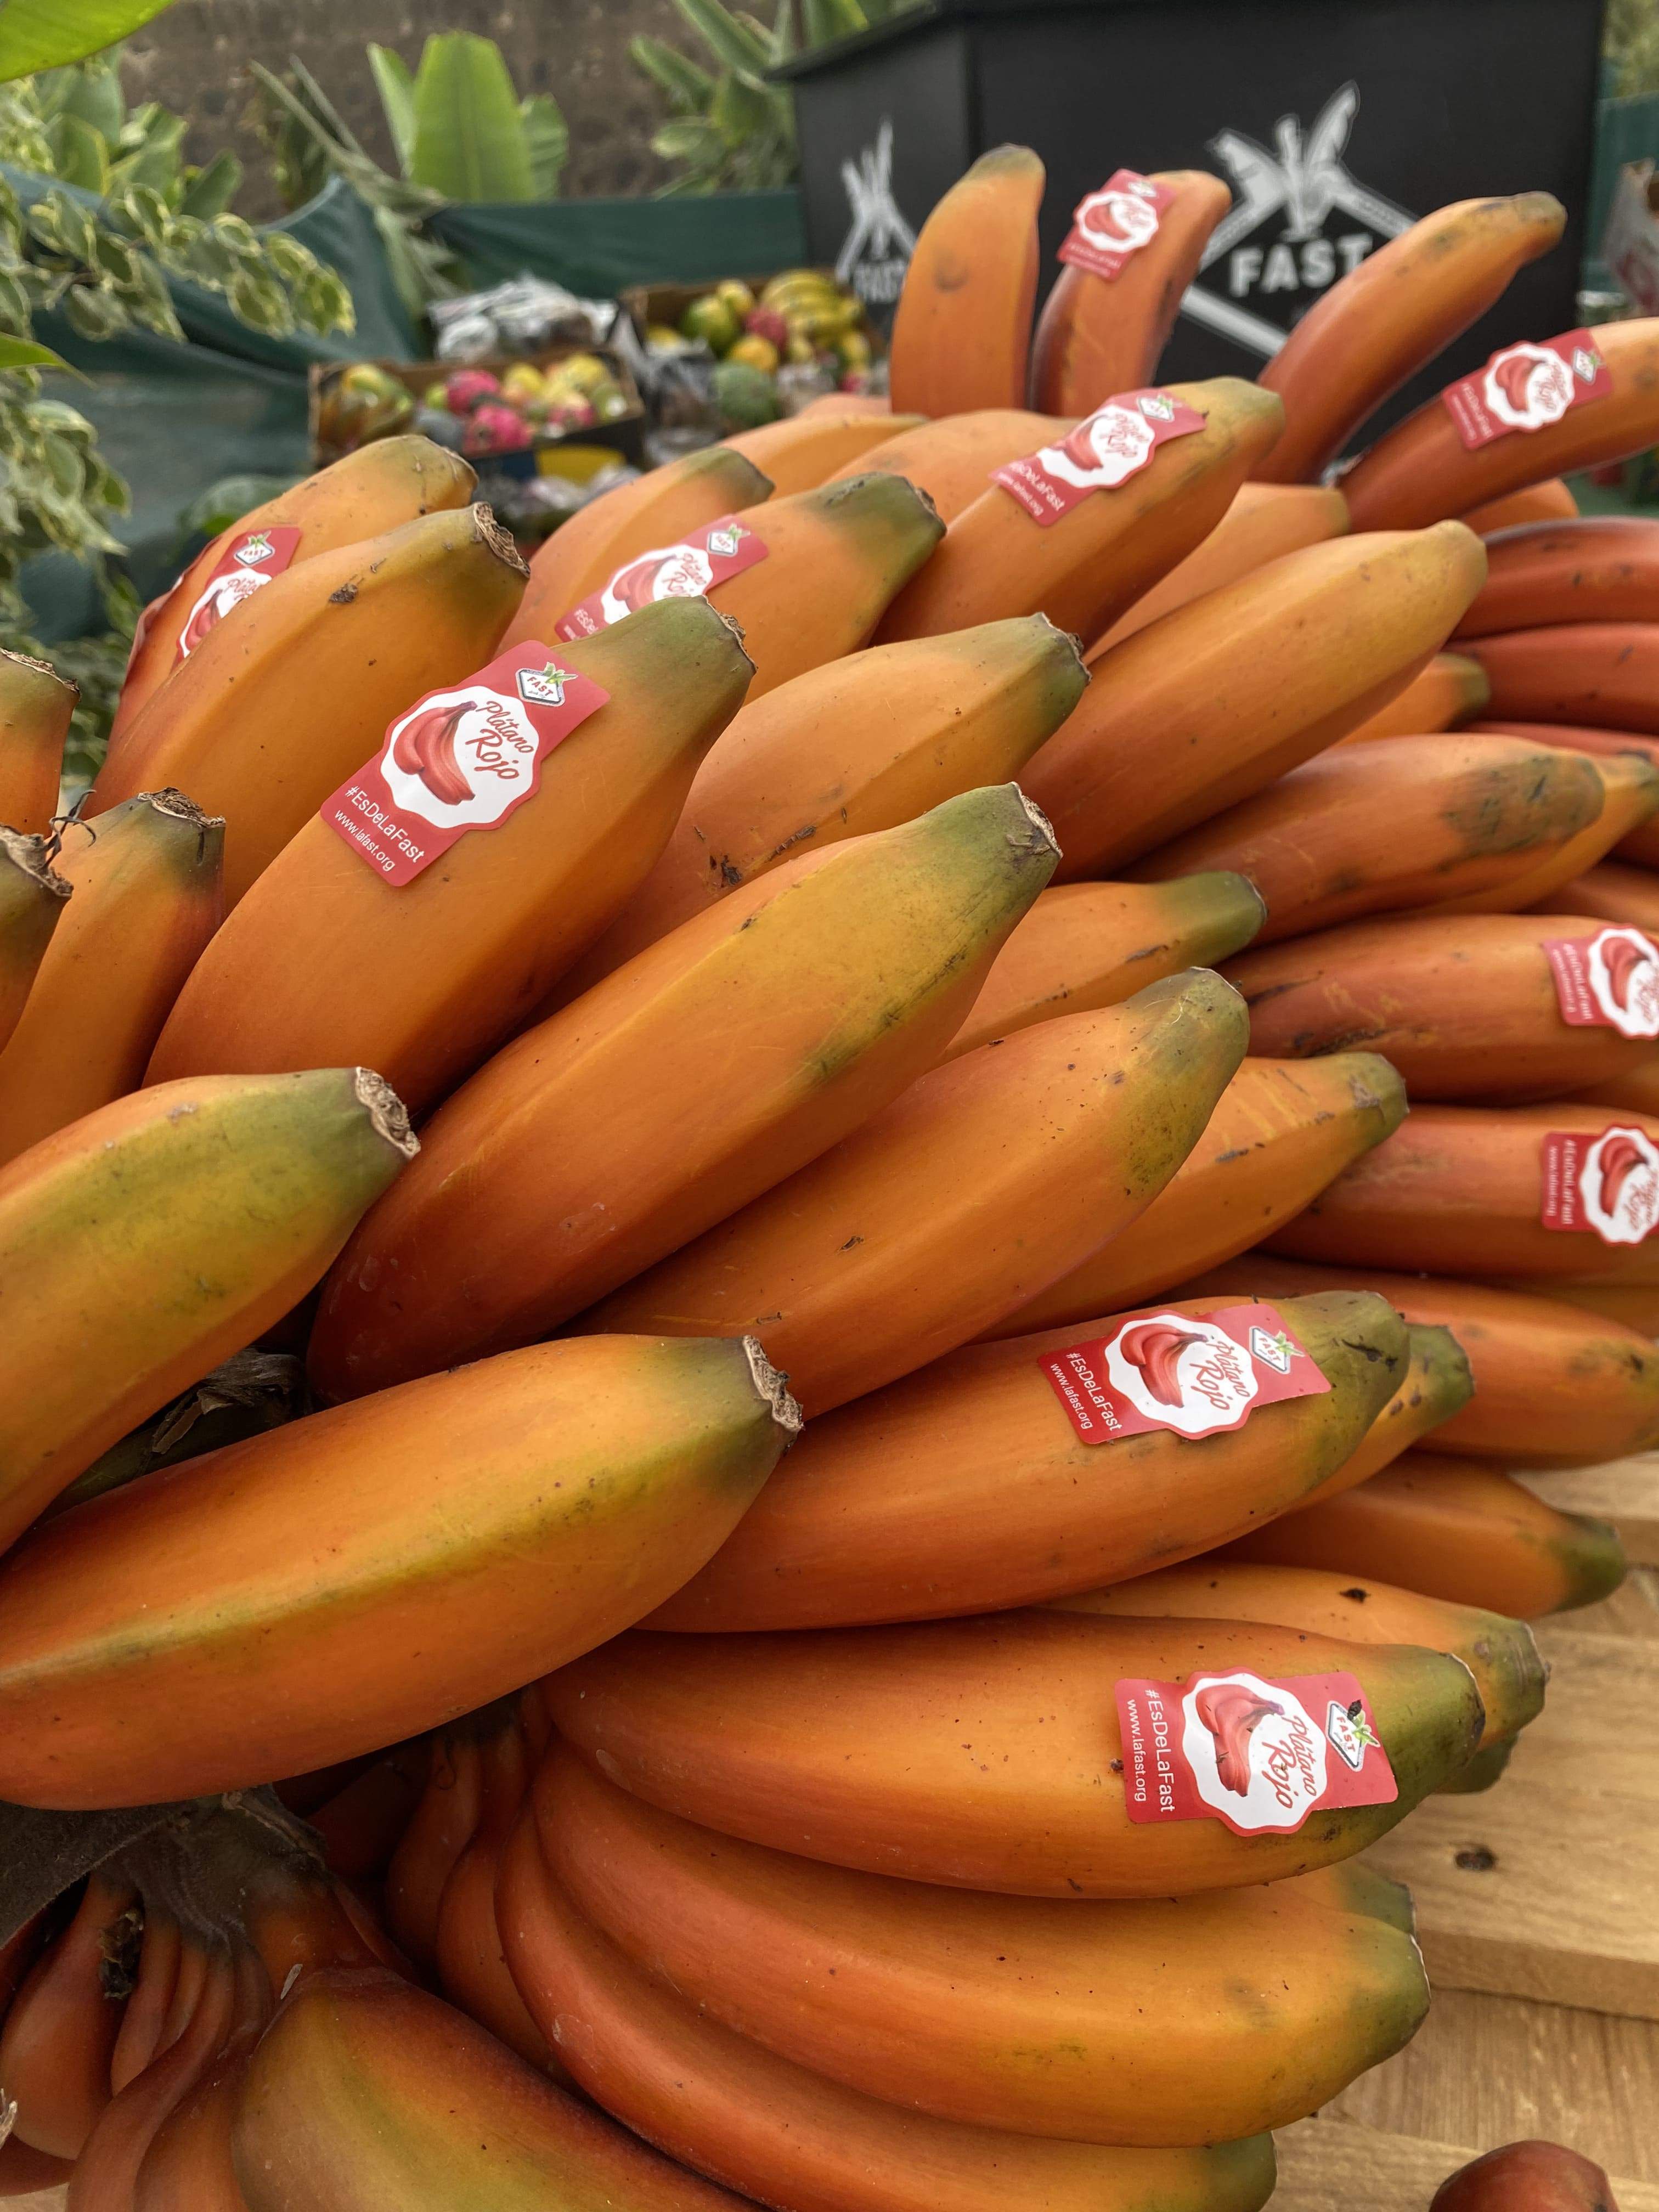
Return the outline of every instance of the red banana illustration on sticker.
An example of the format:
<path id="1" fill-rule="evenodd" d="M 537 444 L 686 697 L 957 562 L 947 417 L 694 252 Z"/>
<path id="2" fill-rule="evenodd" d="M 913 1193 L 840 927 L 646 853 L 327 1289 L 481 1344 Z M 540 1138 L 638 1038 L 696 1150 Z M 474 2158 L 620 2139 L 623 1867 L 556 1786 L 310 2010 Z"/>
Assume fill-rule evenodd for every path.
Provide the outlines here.
<path id="1" fill-rule="evenodd" d="M 392 746 L 392 759 L 399 769 L 421 780 L 441 803 L 450 805 L 464 805 L 471 796 L 471 790 L 456 760 L 455 738 L 471 702 L 464 702 L 449 707 L 434 707 L 410 717 L 399 731 Z"/>
<path id="2" fill-rule="evenodd" d="M 1619 936 L 1605 939 L 1601 948 L 1610 992 L 1620 1007 L 1629 1009 L 1631 981 L 1638 971 L 1650 962 L 1651 955 L 1648 949 L 1628 937 Z"/>
<path id="3" fill-rule="evenodd" d="M 626 568 L 613 578 L 609 587 L 610 593 L 630 611 L 636 611 L 653 602 L 657 579 L 672 554 L 659 553 L 645 556 Z"/>
<path id="4" fill-rule="evenodd" d="M 1133 1325 L 1124 1332 L 1118 1342 L 1118 1351 L 1127 1362 L 1141 1370 L 1148 1394 L 1160 1403 L 1177 1407 L 1183 1402 L 1176 1369 L 1180 1354 L 1187 1346 L 1202 1340 L 1197 1332 L 1182 1331 L 1166 1322 L 1148 1322 Z"/>
<path id="5" fill-rule="evenodd" d="M 1607 1215 L 1613 1215 L 1625 1185 L 1632 1171 L 1646 1164 L 1646 1154 L 1635 1139 L 1620 1131 L 1607 1139 L 1601 1150 L 1598 1164 L 1601 1180 L 1600 1203 Z"/>
<path id="6" fill-rule="evenodd" d="M 1241 1683 L 1225 1682 L 1208 1686 L 1198 1693 L 1194 1704 L 1197 1717 L 1217 1742 L 1217 1775 L 1224 1788 L 1239 1796 L 1247 1796 L 1250 1784 L 1249 1742 L 1255 1729 L 1269 1715 L 1283 1717 L 1283 1707 Z"/>
<path id="7" fill-rule="evenodd" d="M 1528 403 L 1528 388 L 1534 374 L 1540 364 L 1535 356 L 1517 352 L 1496 364 L 1492 373 L 1510 404 L 1518 412 L 1524 411 Z"/>

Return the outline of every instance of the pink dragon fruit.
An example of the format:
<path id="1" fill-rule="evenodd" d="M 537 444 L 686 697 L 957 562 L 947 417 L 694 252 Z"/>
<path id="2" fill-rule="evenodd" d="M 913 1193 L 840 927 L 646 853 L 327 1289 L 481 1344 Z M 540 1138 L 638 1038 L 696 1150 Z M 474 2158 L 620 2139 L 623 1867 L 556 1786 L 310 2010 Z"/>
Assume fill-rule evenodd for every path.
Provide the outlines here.
<path id="1" fill-rule="evenodd" d="M 474 409 L 465 426 L 461 451 L 467 455 L 500 454 L 524 450 L 533 443 L 535 433 L 532 425 L 511 407 L 485 402 Z"/>
<path id="2" fill-rule="evenodd" d="M 445 403 L 451 412 L 459 415 L 468 415 L 483 403 L 497 398 L 501 388 L 499 380 L 490 372 L 476 368 L 462 368 L 451 373 L 444 386 Z"/>

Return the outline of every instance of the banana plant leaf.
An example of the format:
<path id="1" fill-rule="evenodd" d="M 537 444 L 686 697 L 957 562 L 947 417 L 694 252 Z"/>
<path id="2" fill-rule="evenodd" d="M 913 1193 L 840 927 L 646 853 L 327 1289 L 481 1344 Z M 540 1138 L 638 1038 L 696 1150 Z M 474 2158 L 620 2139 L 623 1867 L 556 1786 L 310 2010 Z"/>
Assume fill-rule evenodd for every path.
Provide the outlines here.
<path id="1" fill-rule="evenodd" d="M 769 41 L 762 38 L 717 0 L 675 0 L 675 4 L 688 24 L 697 32 L 725 69 L 747 79 L 758 88 L 764 85 L 764 73 L 770 65 Z"/>
<path id="2" fill-rule="evenodd" d="M 804 38 L 809 49 L 869 28 L 869 21 L 859 0 L 801 0 Z"/>
<path id="3" fill-rule="evenodd" d="M 368 58 L 380 96 L 399 169 L 407 176 L 414 152 L 416 131 L 415 106 L 415 78 L 407 64 L 395 51 L 370 42 L 367 48 Z"/>
<path id="4" fill-rule="evenodd" d="M 170 0 L 7 0 L 0 11 L 0 81 L 7 81 L 76 62 L 125 39 L 165 9 Z"/>
<path id="5" fill-rule="evenodd" d="M 630 57 L 667 97 L 673 114 L 686 116 L 703 113 L 714 94 L 715 79 L 706 70 L 659 39 L 642 34 L 630 40 Z"/>
<path id="6" fill-rule="evenodd" d="M 414 87 L 415 137 L 409 172 L 413 181 L 455 201 L 499 203 L 527 200 L 534 197 L 530 156 L 514 89 L 503 58 L 493 41 L 472 33 L 435 33 L 427 40 Z"/>
<path id="7" fill-rule="evenodd" d="M 557 197 L 562 173 L 568 151 L 568 130 L 560 107 L 550 95 L 529 95 L 520 103 L 519 113 L 530 159 L 533 198 L 548 201 Z"/>

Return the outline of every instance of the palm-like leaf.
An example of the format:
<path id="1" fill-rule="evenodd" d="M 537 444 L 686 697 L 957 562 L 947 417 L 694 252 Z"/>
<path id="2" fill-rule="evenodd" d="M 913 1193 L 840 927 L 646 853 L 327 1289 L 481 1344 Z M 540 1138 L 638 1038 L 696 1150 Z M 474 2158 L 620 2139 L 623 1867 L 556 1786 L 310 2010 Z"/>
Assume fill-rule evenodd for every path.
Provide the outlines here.
<path id="1" fill-rule="evenodd" d="M 409 169 L 412 180 L 456 202 L 523 202 L 533 198 L 530 156 L 514 86 L 500 50 L 493 41 L 470 33 L 435 33 L 428 38 L 414 85 L 414 143 Z"/>
<path id="2" fill-rule="evenodd" d="M 769 42 L 743 23 L 719 0 L 675 0 L 675 4 L 689 25 L 697 32 L 725 69 L 760 86 L 769 64 Z"/>
<path id="3" fill-rule="evenodd" d="M 533 198 L 547 201 L 557 197 L 562 173 L 568 151 L 568 131 L 562 110 L 551 95 L 539 94 L 526 96 L 520 104 L 519 112 L 530 160 Z"/>
<path id="4" fill-rule="evenodd" d="M 410 174 L 415 140 L 415 79 L 406 63 L 395 51 L 371 42 L 367 46 L 368 59 L 381 102 L 398 168 L 406 177 Z"/>
<path id="5" fill-rule="evenodd" d="M 630 40 L 630 56 L 640 69 L 650 77 L 668 99 L 672 112 L 678 116 L 704 113 L 714 94 L 715 79 L 690 58 L 656 37 L 641 35 Z"/>

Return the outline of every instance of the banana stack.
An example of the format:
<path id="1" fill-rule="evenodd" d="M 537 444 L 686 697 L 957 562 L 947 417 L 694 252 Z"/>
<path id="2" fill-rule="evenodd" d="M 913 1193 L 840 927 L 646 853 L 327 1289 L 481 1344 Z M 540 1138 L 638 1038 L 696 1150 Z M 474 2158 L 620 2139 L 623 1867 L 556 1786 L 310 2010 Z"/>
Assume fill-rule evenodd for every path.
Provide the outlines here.
<path id="1" fill-rule="evenodd" d="M 73 689 L 42 664 L 0 658 L 0 1818 L 15 1869 L 0 1881 L 0 2195 L 67 2184 L 76 2212 L 542 2212 L 556 2193 L 632 2212 L 1257 2212 L 1273 2188 L 1273 2136 L 1406 2043 L 1430 2002 L 1407 1896 L 1360 1856 L 1431 1793 L 1492 1787 L 1545 1692 L 1528 1620 L 1606 1596 L 1625 1570 L 1610 1528 L 1544 1504 L 1516 1474 L 1642 1451 L 1659 1428 L 1659 523 L 1580 518 L 1560 477 L 1659 441 L 1659 324 L 1635 322 L 1522 342 L 1376 437 L 1373 415 L 1560 236 L 1562 209 L 1536 192 L 1440 210 L 1333 286 L 1257 382 L 1156 383 L 1172 313 L 1228 198 L 1206 174 L 1116 171 L 1080 204 L 1039 318 L 1036 156 L 1001 148 L 946 194 L 919 237 L 893 333 L 891 405 L 839 398 L 672 463 L 591 503 L 526 565 L 454 456 L 412 436 L 374 442 L 233 525 L 144 615 L 103 769 L 72 813 L 58 792 Z"/>

